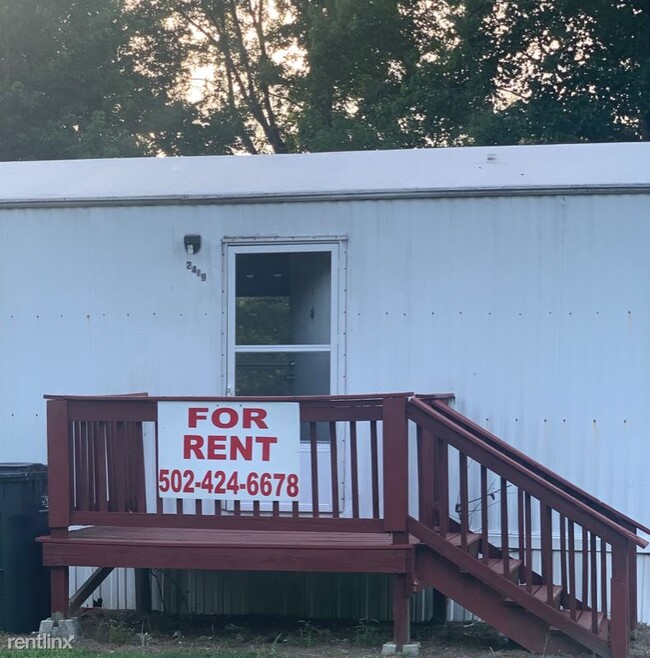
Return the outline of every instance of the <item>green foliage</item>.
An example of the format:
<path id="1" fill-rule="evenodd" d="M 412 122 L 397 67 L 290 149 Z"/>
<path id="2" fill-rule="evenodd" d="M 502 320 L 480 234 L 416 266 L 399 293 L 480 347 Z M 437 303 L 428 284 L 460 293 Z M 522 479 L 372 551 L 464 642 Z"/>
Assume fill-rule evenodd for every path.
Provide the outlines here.
<path id="1" fill-rule="evenodd" d="M 144 155 L 153 151 L 148 143 L 150 133 L 170 125 L 170 109 L 164 100 L 155 96 L 147 78 L 132 70 L 130 75 L 125 75 L 124 62 L 119 61 L 121 53 L 131 37 L 125 19 L 124 0 L 0 0 L 0 155 L 1 160 L 15 160 L 131 156 Z"/>
<path id="2" fill-rule="evenodd" d="M 109 622 L 107 631 L 108 637 L 108 645 L 121 645 L 134 643 L 136 636 L 133 630 L 128 625 L 116 619 L 111 619 Z"/>
<path id="3" fill-rule="evenodd" d="M 649 139 L 650 135 L 650 6 L 646 0 L 593 0 L 353 0 L 0 0 L 0 159 L 67 158 L 165 154 L 180 155 L 400 148 L 470 144 L 508 144 Z"/>
<path id="4" fill-rule="evenodd" d="M 613 4 L 602 0 L 586 3 L 575 0 L 513 0 L 506 3 L 491 3 L 491 13 L 483 22 L 487 35 L 478 52 L 468 37 L 464 38 L 458 51 L 488 67 L 489 84 L 468 119 L 466 130 L 470 143 L 485 144 L 521 143 L 594 142 L 649 139 L 650 129 L 650 6 L 642 0 L 621 0 Z M 473 12 L 469 11 L 456 21 L 461 26 L 469 20 Z"/>
<path id="5" fill-rule="evenodd" d="M 256 649 L 233 649 L 221 648 L 216 650 L 203 648 L 191 652 L 184 648 L 176 650 L 148 650 L 144 652 L 140 650 L 129 650 L 120 646 L 117 654 L 121 658 L 140 658 L 147 655 L 152 655 L 158 658 L 184 658 L 199 655 L 209 658 L 278 658 L 278 655 L 264 648 Z M 94 649 L 73 647 L 64 651 L 57 649 L 0 649 L 0 658 L 60 658 L 64 656 L 68 658 L 100 658 L 104 656 L 116 654 L 115 650 L 108 647 L 100 646 Z"/>
<path id="6" fill-rule="evenodd" d="M 147 33 L 140 47 L 134 47 L 133 57 L 169 91 L 187 82 L 198 64 L 210 66 L 213 74 L 197 107 L 201 130 L 194 134 L 209 152 L 271 152 L 423 147 L 463 144 L 531 143 L 646 139 L 650 133 L 650 17 L 646 0 L 580 2 L 576 0 L 282 0 L 182 0 L 154 0 L 137 6 L 136 13 Z"/>
<path id="7" fill-rule="evenodd" d="M 311 620 L 298 620 L 299 627 L 298 632 L 299 638 L 301 643 L 308 647 L 310 647 L 316 642 L 318 638 L 323 632 L 321 628 L 313 623 Z"/>
<path id="8" fill-rule="evenodd" d="M 386 628 L 382 626 L 378 620 L 367 618 L 360 618 L 354 629 L 354 642 L 362 645 L 379 646 L 383 644 L 390 637 L 390 633 Z"/>

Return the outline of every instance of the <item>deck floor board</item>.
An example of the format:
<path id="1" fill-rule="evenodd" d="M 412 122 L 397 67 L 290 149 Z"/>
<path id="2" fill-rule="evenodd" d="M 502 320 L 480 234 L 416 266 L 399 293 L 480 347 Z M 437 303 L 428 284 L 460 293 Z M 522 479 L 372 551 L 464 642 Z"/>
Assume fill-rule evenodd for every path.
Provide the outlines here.
<path id="1" fill-rule="evenodd" d="M 93 526 L 70 531 L 67 537 L 42 537 L 44 563 L 50 566 L 117 566 L 243 570 L 255 570 L 406 573 L 412 570 L 416 540 L 410 536 L 408 543 L 393 544 L 391 533 L 227 530 L 122 527 L 108 526 Z"/>
<path id="2" fill-rule="evenodd" d="M 418 542 L 415 538 L 410 538 L 409 544 L 393 544 L 391 534 L 383 533 L 284 531 L 226 530 L 121 527 L 103 526 L 95 526 L 70 531 L 68 537 L 64 539 L 43 538 L 43 543 L 56 542 L 112 543 L 163 545 L 264 548 L 264 547 L 323 548 L 334 547 L 338 548 L 393 549 L 399 546 L 406 548 Z"/>

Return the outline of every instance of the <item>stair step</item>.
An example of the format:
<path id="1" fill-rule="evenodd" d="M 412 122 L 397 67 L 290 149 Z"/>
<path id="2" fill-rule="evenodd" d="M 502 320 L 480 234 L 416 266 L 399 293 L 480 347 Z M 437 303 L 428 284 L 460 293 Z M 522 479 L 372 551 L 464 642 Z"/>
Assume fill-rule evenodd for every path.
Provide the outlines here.
<path id="1" fill-rule="evenodd" d="M 547 589 L 546 585 L 533 585 L 531 591 L 526 593 L 532 594 L 536 598 L 546 603 L 547 601 Z M 557 608 L 559 604 L 559 600 L 563 590 L 561 586 L 557 585 L 553 585 L 553 594 L 552 605 Z M 516 606 L 520 605 L 518 603 L 508 597 L 503 600 L 506 605 Z M 519 585 L 519 588 L 523 591 L 527 591 L 527 585 Z"/>
<path id="2" fill-rule="evenodd" d="M 591 611 L 585 611 L 577 610 L 577 618 L 573 621 L 587 630 L 592 631 L 592 615 Z M 597 613 L 598 635 L 606 640 L 608 635 L 609 621 L 604 613 L 601 612 Z M 559 612 L 568 618 L 570 618 L 570 611 L 566 610 L 562 610 Z M 549 630 L 554 633 L 560 633 L 561 631 L 555 627 L 551 626 Z"/>
<path id="3" fill-rule="evenodd" d="M 489 558 L 486 564 L 480 556 L 478 559 L 480 563 L 489 568 L 494 572 L 500 575 L 504 575 L 510 580 L 514 580 L 514 576 L 518 573 L 519 569 L 522 564 L 522 561 L 518 559 L 510 558 L 508 566 L 508 573 L 504 574 L 503 559 L 501 558 Z M 460 573 L 469 573 L 461 568 Z"/>
<path id="4" fill-rule="evenodd" d="M 478 555 L 479 543 L 481 538 L 480 534 L 468 532 L 467 535 L 467 542 L 468 552 L 474 555 Z M 445 539 L 455 546 L 460 548 L 462 544 L 460 533 L 447 533 L 446 537 Z"/>
<path id="5" fill-rule="evenodd" d="M 491 570 L 495 572 L 510 578 L 517 574 L 520 568 L 523 563 L 522 560 L 510 558 L 508 562 L 508 573 L 506 574 L 504 570 L 503 559 L 501 558 L 492 558 L 488 560 L 488 565 Z"/>

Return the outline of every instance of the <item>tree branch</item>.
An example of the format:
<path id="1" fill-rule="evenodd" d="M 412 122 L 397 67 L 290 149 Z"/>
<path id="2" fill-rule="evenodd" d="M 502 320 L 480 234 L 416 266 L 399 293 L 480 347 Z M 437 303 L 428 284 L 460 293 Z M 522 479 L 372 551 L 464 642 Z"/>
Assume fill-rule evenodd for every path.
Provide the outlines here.
<path id="1" fill-rule="evenodd" d="M 268 108 L 265 102 L 264 110 L 257 99 L 254 83 L 254 73 L 245 43 L 234 0 L 229 0 L 230 11 L 236 36 L 236 45 L 239 52 L 242 64 L 246 72 L 248 81 L 248 95 L 252 104 L 251 109 L 256 117 L 259 116 L 258 120 L 271 146 L 276 153 L 286 153 L 288 150 L 282 138 L 279 130 L 275 121 L 274 113 L 270 107 L 270 103 L 264 93 L 262 84 L 262 95 L 264 100 L 268 101 Z M 263 113 L 266 109 L 267 114 Z"/>
<path id="2" fill-rule="evenodd" d="M 220 33 L 220 39 L 215 38 L 213 34 L 181 8 L 177 6 L 176 10 L 185 20 L 202 34 L 224 55 L 224 60 L 226 68 L 227 90 L 228 103 L 234 115 L 237 115 L 237 108 L 236 97 L 234 92 L 233 75 L 234 74 L 242 94 L 247 101 L 244 84 L 238 75 L 228 48 L 226 41 Z M 243 122 L 240 119 L 239 124 L 240 137 L 247 151 L 252 154 L 257 154 L 258 152 L 249 135 Z M 219 33 L 219 28 L 217 24 L 217 30 Z"/>

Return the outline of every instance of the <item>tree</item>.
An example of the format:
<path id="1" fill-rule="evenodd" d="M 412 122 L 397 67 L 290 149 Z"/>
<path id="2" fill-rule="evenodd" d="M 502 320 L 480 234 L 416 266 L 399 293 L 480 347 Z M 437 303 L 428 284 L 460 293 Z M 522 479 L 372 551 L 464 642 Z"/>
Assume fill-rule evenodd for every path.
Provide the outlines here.
<path id="1" fill-rule="evenodd" d="M 126 77 L 118 56 L 130 38 L 126 27 L 123 1 L 117 0 L 0 0 L 0 117 L 0 160 L 16 160 L 143 155 L 151 152 L 147 137 L 151 131 L 163 129 L 178 118 L 178 111 L 154 96 L 147 79 L 133 71 Z"/>
<path id="2" fill-rule="evenodd" d="M 210 71 L 190 142 L 198 152 L 204 142 L 207 152 L 274 152 L 403 147 L 438 145 L 647 139 L 650 133 L 650 21 L 647 0 L 596 0 L 590 3 L 575 0 L 294 0 L 152 0 L 135 4 L 132 17 L 141 27 L 131 56 L 171 96 L 186 92 L 198 66 Z"/>
<path id="3" fill-rule="evenodd" d="M 133 33 L 129 55 L 134 69 L 143 72 L 157 91 L 176 101 L 188 96 L 193 86 L 196 70 L 201 67 L 209 69 L 204 82 L 200 101 L 195 104 L 199 117 L 186 125 L 191 128 L 181 152 L 227 153 L 242 150 L 257 153 L 263 143 L 276 152 L 287 152 L 277 113 L 281 104 L 272 95 L 276 90 L 275 80 L 287 66 L 286 62 L 275 63 L 271 56 L 282 48 L 285 40 L 278 30 L 282 22 L 272 16 L 263 2 L 257 6 L 238 0 L 209 1 L 205 0 L 152 0 L 133 4 L 128 17 Z M 167 150 L 170 146 L 163 141 L 158 145 Z"/>
<path id="4" fill-rule="evenodd" d="M 0 0 L 0 159 L 125 156 L 146 154 L 277 153 L 350 149 L 405 148 L 448 145 L 633 140 L 650 138 L 650 10 L 646 0 L 593 1 L 561 0 L 23 0 Z"/>
<path id="5" fill-rule="evenodd" d="M 470 0 L 456 5 L 466 10 L 457 13 L 454 28 L 465 33 L 456 49 L 458 58 L 476 62 L 476 70 L 464 80 L 464 89 L 481 90 L 474 100 L 474 107 L 464 127 L 469 143 L 485 144 L 639 140 L 650 138 L 650 10 L 646 0 L 621 0 L 615 3 L 602 0 L 587 3 L 576 0 L 512 0 L 488 3 Z M 482 34 L 478 48 L 466 28 L 473 23 L 473 34 Z"/>
<path id="6" fill-rule="evenodd" d="M 292 6 L 295 19 L 292 25 L 297 47 L 304 53 L 305 67 L 294 82 L 292 96 L 302 111 L 296 118 L 297 142 L 299 148 L 307 150 L 328 150 L 411 147 L 424 145 L 422 133 L 412 115 L 410 101 L 413 87 L 411 83 L 420 57 L 416 40 L 415 17 L 408 7 L 418 3 L 401 3 L 394 0 L 377 0 L 366 2 L 351 0 L 294 0 Z"/>
<path id="7" fill-rule="evenodd" d="M 130 21 L 138 24 L 137 37 L 132 44 L 131 58 L 170 95 L 189 93 L 192 78 L 201 66 L 209 70 L 198 107 L 201 119 L 195 137 L 210 139 L 208 152 L 275 152 L 414 146 L 423 144 L 422 136 L 409 130 L 410 109 L 402 95 L 407 88 L 404 83 L 417 57 L 409 16 L 401 12 L 398 0 L 244 0 L 154 0 L 134 4 Z"/>

